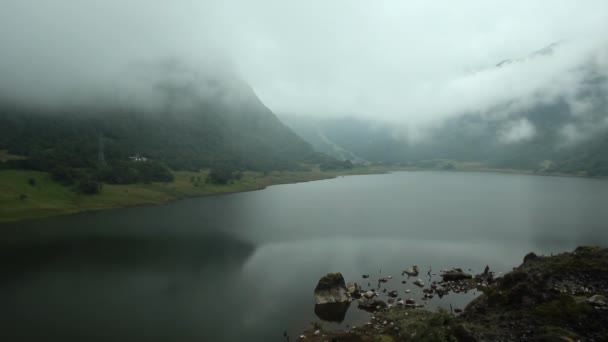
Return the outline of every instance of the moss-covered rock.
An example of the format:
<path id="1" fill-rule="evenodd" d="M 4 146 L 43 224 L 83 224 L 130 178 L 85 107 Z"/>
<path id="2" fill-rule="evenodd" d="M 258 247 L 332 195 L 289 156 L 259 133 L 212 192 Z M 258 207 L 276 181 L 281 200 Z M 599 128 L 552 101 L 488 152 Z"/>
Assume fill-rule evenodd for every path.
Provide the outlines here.
<path id="1" fill-rule="evenodd" d="M 330 273 L 320 279 L 314 291 L 315 300 L 317 305 L 336 303 L 350 302 L 351 298 L 350 294 L 349 294 L 342 274 L 338 272 L 339 273 Z"/>

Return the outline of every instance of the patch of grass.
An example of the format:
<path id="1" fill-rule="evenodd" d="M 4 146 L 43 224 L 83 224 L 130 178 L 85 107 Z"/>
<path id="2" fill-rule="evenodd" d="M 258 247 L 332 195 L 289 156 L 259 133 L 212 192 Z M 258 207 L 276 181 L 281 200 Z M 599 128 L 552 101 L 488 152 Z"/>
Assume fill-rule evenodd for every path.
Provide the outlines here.
<path id="1" fill-rule="evenodd" d="M 79 211 L 75 204 L 75 193 L 69 188 L 61 185 L 51 180 L 50 175 L 44 172 L 13 170 L 2 170 L 0 173 L 0 221 L 11 221 L 26 218 L 34 218 L 74 213 Z M 35 185 L 30 185 L 30 179 L 34 180 Z"/>
<path id="2" fill-rule="evenodd" d="M 409 339 L 419 341 L 448 341 L 451 335 L 451 322 L 453 318 L 447 313 L 443 311 L 437 312 L 431 312 L 426 310 L 408 309 L 393 309 L 387 313 L 386 318 L 393 321 L 399 327 L 401 332 Z"/>
<path id="3" fill-rule="evenodd" d="M 543 328 L 543 330 L 541 334 L 533 339 L 533 341 L 541 342 L 542 341 L 550 342 L 555 341 L 569 341 L 569 340 L 573 341 L 580 340 L 580 337 L 576 334 L 566 329 L 559 327 L 552 326 L 548 326 Z"/>
<path id="4" fill-rule="evenodd" d="M 571 322 L 582 319 L 589 315 L 593 314 L 594 310 L 590 305 L 584 302 L 577 302 L 574 297 L 565 294 L 561 294 L 551 301 L 541 304 L 534 308 L 533 313 L 542 318 L 548 318 L 557 321 L 562 321 Z"/>
<path id="5" fill-rule="evenodd" d="M 191 197 L 259 190 L 271 185 L 320 180 L 346 175 L 382 173 L 387 170 L 375 168 L 358 168 L 341 171 L 321 171 L 317 168 L 313 168 L 309 171 L 283 171 L 264 174 L 256 172 L 244 172 L 241 179 L 225 185 L 209 184 L 204 181 L 207 177 L 209 171 L 203 170 L 199 172 L 182 171 L 174 172 L 175 181 L 166 183 L 158 183 L 119 185 L 105 184 L 100 194 L 90 195 L 78 194 L 70 188 L 53 181 L 48 173 L 43 172 L 19 170 L 0 170 L 0 222 L 14 221 L 64 215 L 93 210 L 100 210 L 140 205 L 162 204 L 169 201 Z M 192 179 L 201 180 L 192 183 Z"/>

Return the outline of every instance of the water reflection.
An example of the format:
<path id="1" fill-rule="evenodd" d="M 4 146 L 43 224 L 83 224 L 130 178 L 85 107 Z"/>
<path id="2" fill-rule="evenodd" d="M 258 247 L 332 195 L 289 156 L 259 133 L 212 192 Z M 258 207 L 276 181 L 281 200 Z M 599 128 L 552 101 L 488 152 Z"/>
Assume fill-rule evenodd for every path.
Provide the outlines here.
<path id="1" fill-rule="evenodd" d="M 318 318 L 324 321 L 341 323 L 345 320 L 346 314 L 350 306 L 351 302 L 344 302 L 340 303 L 336 303 L 316 304 L 314 308 L 314 312 Z"/>
<path id="2" fill-rule="evenodd" d="M 286 329 L 292 337 L 313 321 L 327 318 L 329 328 L 367 321 L 369 314 L 352 304 L 345 310 L 329 314 L 315 308 L 313 291 L 319 278 L 330 272 L 341 272 L 347 282 L 358 282 L 365 288 L 376 287 L 378 278 L 390 275 L 394 278 L 382 286 L 419 301 L 423 294 L 400 273 L 412 264 L 420 265 L 420 278 L 428 282 L 427 272 L 460 267 L 474 274 L 482 272 L 487 264 L 494 272 L 509 271 L 530 251 L 547 254 L 571 250 L 580 244 L 606 244 L 608 240 L 608 212 L 602 206 L 608 196 L 608 182 L 568 178 L 489 174 L 419 172 L 342 178 L 326 181 L 272 187 L 263 191 L 188 200 L 160 206 L 142 207 L 3 225 L 0 251 L 0 339 L 10 341 L 34 340 L 95 341 L 137 340 L 154 341 L 204 341 L 281 340 Z M 427 307 L 462 308 L 476 293 L 431 298 Z M 369 279 L 361 279 L 362 274 L 371 274 Z"/>
<path id="3" fill-rule="evenodd" d="M 186 239 L 177 237 L 149 236 L 138 238 L 133 236 L 73 237 L 46 239 L 33 239 L 32 244 L 24 242 L 3 248 L 0 257 L 3 272 L 0 284 L 0 297 L 4 307 L 0 310 L 1 336 L 10 341 L 32 341 L 53 339 L 99 341 L 134 340 L 160 341 L 214 338 L 224 334 L 222 325 L 212 324 L 208 326 L 204 322 L 223 320 L 228 322 L 234 319 L 232 311 L 216 309 L 226 305 L 226 296 L 237 302 L 243 293 L 224 293 L 224 288 L 239 283 L 240 271 L 248 257 L 255 251 L 254 246 L 225 234 L 207 234 Z M 206 329 L 200 329 L 202 323 Z"/>
<path id="4" fill-rule="evenodd" d="M 98 272 L 109 271 L 113 272 L 126 271 L 155 271 L 159 272 L 202 269 L 205 265 L 217 266 L 228 264 L 242 264 L 254 252 L 254 246 L 223 233 L 213 233 L 191 237 L 161 236 L 106 236 L 76 237 L 68 236 L 49 239 L 24 239 L 17 243 L 13 243 L 0 249 L 0 266 L 3 270 L 3 274 L 34 271 L 46 267 L 52 267 L 56 270 L 66 270 L 85 269 Z"/>

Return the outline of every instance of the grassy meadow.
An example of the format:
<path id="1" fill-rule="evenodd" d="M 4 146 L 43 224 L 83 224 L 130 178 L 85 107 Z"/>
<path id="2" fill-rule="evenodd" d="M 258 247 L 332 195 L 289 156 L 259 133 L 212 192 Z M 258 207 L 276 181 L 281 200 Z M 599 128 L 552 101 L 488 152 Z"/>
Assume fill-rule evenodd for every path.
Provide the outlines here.
<path id="1" fill-rule="evenodd" d="M 118 185 L 104 184 L 100 194 L 90 195 L 78 194 L 70 188 L 53 181 L 48 173 L 43 172 L 19 170 L 0 170 L 0 222 L 14 221 L 70 214 L 86 211 L 111 209 L 139 205 L 151 205 L 191 197 L 238 192 L 262 189 L 271 185 L 311 181 L 331 178 L 342 175 L 382 173 L 383 169 L 366 167 L 339 171 L 323 171 L 313 168 L 309 171 L 282 171 L 265 174 L 254 172 L 244 172 L 242 179 L 226 185 L 209 184 L 205 182 L 209 171 L 192 172 L 182 171 L 174 172 L 175 181 L 167 183 L 159 183 Z"/>

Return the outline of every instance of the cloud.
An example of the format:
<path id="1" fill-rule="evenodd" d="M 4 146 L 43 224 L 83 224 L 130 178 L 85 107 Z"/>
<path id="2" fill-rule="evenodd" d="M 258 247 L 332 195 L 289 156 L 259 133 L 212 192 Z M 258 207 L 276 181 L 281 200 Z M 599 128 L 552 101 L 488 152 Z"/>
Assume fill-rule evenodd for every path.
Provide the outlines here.
<path id="1" fill-rule="evenodd" d="M 169 58 L 177 59 L 197 68 L 210 71 L 220 64 L 233 71 L 249 83 L 264 103 L 273 111 L 325 117 L 351 115 L 397 124 L 413 132 L 435 125 L 445 119 L 470 112 L 487 116 L 502 115 L 507 117 L 516 111 L 565 98 L 580 101 L 577 95 L 585 80 L 580 65 L 591 63 L 606 76 L 608 61 L 607 41 L 601 33 L 608 32 L 608 1 L 561 0 L 558 5 L 550 0 L 529 2 L 500 0 L 496 1 L 472 0 L 453 2 L 387 0 L 379 3 L 345 0 L 284 1 L 280 0 L 246 1 L 228 0 L 151 2 L 143 0 L 4 0 L 0 6 L 0 42 L 3 54 L 0 64 L 0 93 L 28 100 L 63 98 L 75 95 L 74 89 L 87 89 L 93 85 L 117 83 L 134 76 L 126 70 L 134 63 L 152 63 Z M 556 41 L 564 41 L 550 54 L 530 57 L 531 53 Z M 495 65 L 506 59 L 517 60 L 500 68 Z M 578 103 L 579 111 L 585 111 L 586 103 Z"/>
<path id="2" fill-rule="evenodd" d="M 536 134 L 536 129 L 532 123 L 525 119 L 519 119 L 519 120 L 508 123 L 499 134 L 499 141 L 505 144 L 512 144 L 527 141 L 533 138 Z"/>

